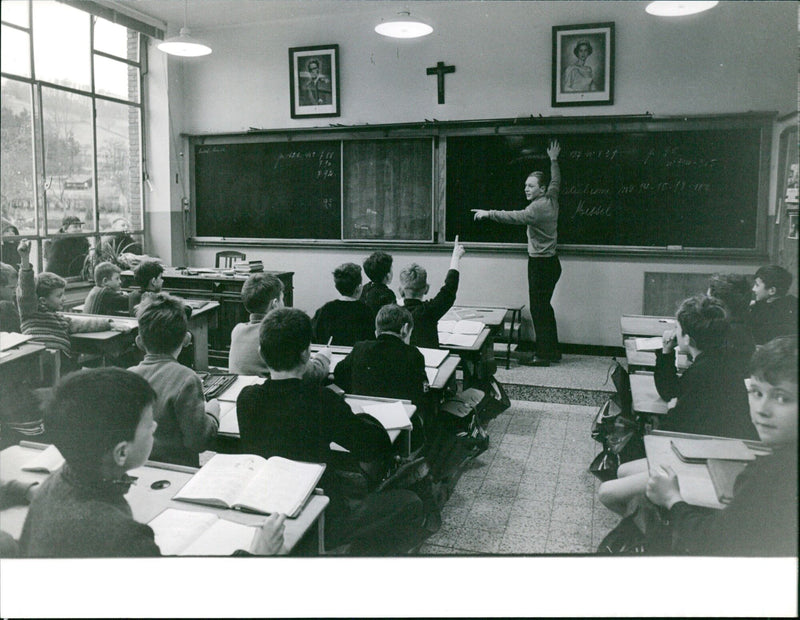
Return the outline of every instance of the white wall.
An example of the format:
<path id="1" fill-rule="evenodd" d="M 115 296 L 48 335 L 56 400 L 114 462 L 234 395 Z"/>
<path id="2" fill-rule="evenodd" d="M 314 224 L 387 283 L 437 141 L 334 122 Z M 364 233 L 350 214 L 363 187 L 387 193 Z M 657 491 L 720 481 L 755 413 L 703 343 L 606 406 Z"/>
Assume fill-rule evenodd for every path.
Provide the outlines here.
<path id="1" fill-rule="evenodd" d="M 169 73 L 180 72 L 182 87 L 169 80 L 172 135 L 244 131 L 250 127 L 269 128 L 384 123 L 512 117 L 522 115 L 616 115 L 620 114 L 691 115 L 775 110 L 781 115 L 797 110 L 797 4 L 786 2 L 724 2 L 708 13 L 675 20 L 658 19 L 644 13 L 645 2 L 448 2 L 414 3 L 413 10 L 433 21 L 435 34 L 417 41 L 392 41 L 376 35 L 371 29 L 389 8 L 385 2 L 339 2 L 325 19 L 275 15 L 276 21 L 203 33 L 215 52 L 209 57 L 169 62 Z M 679 260 L 647 260 L 561 255 L 564 272 L 554 298 L 562 342 L 618 346 L 620 312 L 641 312 L 644 271 L 706 272 L 725 271 L 753 272 L 756 265 L 749 261 L 692 263 Z M 581 108 L 550 108 L 551 26 L 614 20 L 616 27 L 616 105 Z M 332 43 L 340 44 L 342 113 L 340 118 L 291 120 L 289 113 L 288 47 Z M 295 305 L 311 311 L 335 295 L 330 274 L 334 266 L 345 261 L 361 262 L 366 252 L 348 250 L 248 248 L 248 258 L 261 258 L 267 268 L 295 271 Z M 526 263 L 524 250 L 519 255 L 473 254 L 464 258 L 459 303 L 527 304 Z M 396 270 L 414 260 L 428 266 L 433 288 L 441 283 L 449 258 L 445 252 L 394 252 Z M 446 105 L 436 104 L 436 79 L 424 71 L 440 60 L 456 66 L 456 73 L 446 76 Z M 211 266 L 216 248 L 188 249 L 187 264 Z M 174 212 L 189 184 L 170 183 L 169 208 Z M 150 79 L 158 79 L 159 62 L 152 61 Z M 156 245 L 166 232 L 155 228 Z"/>

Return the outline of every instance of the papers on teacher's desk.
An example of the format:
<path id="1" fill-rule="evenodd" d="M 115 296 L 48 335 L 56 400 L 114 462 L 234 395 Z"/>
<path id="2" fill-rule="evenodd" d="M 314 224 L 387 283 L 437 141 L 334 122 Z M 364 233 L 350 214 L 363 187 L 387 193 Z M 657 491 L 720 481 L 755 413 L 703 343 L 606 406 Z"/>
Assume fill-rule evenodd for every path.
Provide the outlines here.
<path id="1" fill-rule="evenodd" d="M 167 508 L 147 524 L 154 530 L 155 541 L 163 555 L 200 556 L 228 556 L 239 550 L 248 551 L 256 532 L 256 528 L 220 518 L 214 513 L 198 511 L 190 511 Z"/>

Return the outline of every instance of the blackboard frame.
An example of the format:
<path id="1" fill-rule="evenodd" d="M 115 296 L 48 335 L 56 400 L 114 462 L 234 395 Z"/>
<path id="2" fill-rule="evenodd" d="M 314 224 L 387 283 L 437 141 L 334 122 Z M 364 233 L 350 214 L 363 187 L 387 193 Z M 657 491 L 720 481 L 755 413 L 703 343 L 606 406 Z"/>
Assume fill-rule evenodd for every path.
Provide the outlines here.
<path id="1" fill-rule="evenodd" d="M 463 121 L 429 121 L 397 124 L 264 130 L 222 134 L 183 135 L 190 158 L 185 163 L 186 174 L 190 181 L 189 215 L 186 241 L 190 247 L 213 246 L 270 247 L 305 248 L 312 247 L 338 249 L 345 247 L 356 249 L 373 249 L 384 246 L 411 251 L 451 251 L 452 242 L 446 240 L 446 157 L 448 136 L 471 135 L 541 134 L 554 136 L 590 132 L 609 132 L 617 130 L 656 131 L 710 129 L 758 128 L 760 132 L 756 242 L 754 248 L 690 248 L 672 249 L 644 246 L 598 245 L 558 245 L 561 255 L 612 257 L 735 259 L 764 260 L 767 256 L 767 237 L 770 158 L 773 126 L 777 115 L 773 112 L 750 112 L 735 114 L 657 117 L 648 114 L 622 116 L 528 117 Z M 195 187 L 193 152 L 195 144 L 274 141 L 349 140 L 387 138 L 415 138 L 432 137 L 434 145 L 433 168 L 433 218 L 434 232 L 433 241 L 281 239 L 202 237 L 196 236 L 194 191 Z M 501 254 L 525 254 L 526 243 L 485 243 L 473 242 L 466 244 L 471 252 Z"/>

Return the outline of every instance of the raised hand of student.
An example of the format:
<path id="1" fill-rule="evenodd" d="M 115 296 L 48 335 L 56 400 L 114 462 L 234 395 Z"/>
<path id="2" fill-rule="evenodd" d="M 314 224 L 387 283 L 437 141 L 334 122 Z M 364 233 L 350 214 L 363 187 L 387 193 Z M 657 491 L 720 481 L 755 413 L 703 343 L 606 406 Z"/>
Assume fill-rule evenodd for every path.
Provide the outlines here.
<path id="1" fill-rule="evenodd" d="M 560 153 L 560 146 L 557 140 L 552 140 L 549 147 L 547 150 L 547 153 L 552 162 L 557 160 Z"/>
<path id="2" fill-rule="evenodd" d="M 255 535 L 249 551 L 255 555 L 276 555 L 283 548 L 286 515 L 275 513 L 269 517 L 259 529 Z"/>
<path id="3" fill-rule="evenodd" d="M 488 219 L 489 215 L 489 211 L 480 209 L 473 209 L 471 210 L 474 214 L 474 220 L 479 221 L 484 219 Z"/>
<path id="4" fill-rule="evenodd" d="M 31 249 L 31 243 L 29 239 L 24 239 L 17 245 L 17 251 L 20 256 L 21 266 L 26 266 L 30 262 L 29 258 Z"/>
<path id="5" fill-rule="evenodd" d="M 465 248 L 459 243 L 459 239 L 458 235 L 455 236 L 453 251 L 451 257 L 450 269 L 458 269 L 459 263 L 460 258 L 465 254 Z"/>
<path id="6" fill-rule="evenodd" d="M 683 500 L 680 492 L 677 475 L 672 468 L 662 466 L 652 471 L 646 485 L 646 497 L 654 504 L 669 509 L 676 503 Z"/>

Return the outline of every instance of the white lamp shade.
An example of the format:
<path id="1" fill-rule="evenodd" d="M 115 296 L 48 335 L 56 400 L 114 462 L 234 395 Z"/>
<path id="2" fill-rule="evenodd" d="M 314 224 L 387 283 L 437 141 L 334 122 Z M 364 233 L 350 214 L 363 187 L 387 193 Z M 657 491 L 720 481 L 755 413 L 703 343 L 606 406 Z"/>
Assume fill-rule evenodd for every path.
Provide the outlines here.
<path id="1" fill-rule="evenodd" d="M 184 57 L 195 57 L 207 55 L 212 53 L 212 49 L 208 46 L 198 41 L 190 36 L 190 31 L 185 27 L 180 30 L 179 36 L 169 38 L 159 44 L 158 49 L 168 54 Z"/>
<path id="2" fill-rule="evenodd" d="M 408 11 L 398 13 L 394 19 L 383 21 L 375 27 L 375 32 L 384 36 L 395 38 L 416 38 L 428 35 L 434 31 L 431 26 L 416 18 L 411 16 Z"/>
<path id="3" fill-rule="evenodd" d="M 676 1 L 654 1 L 647 5 L 646 12 L 653 15 L 667 17 L 684 16 L 699 13 L 710 9 L 717 5 L 719 1 L 681 0 Z"/>

